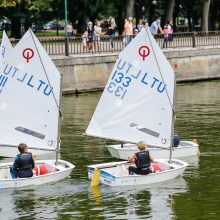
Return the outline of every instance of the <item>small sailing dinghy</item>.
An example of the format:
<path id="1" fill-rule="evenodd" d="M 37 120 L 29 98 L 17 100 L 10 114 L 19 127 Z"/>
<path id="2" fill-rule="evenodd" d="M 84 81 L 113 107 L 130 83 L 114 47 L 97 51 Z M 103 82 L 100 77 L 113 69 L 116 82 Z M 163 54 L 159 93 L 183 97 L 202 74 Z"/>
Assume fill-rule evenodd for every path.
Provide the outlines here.
<path id="1" fill-rule="evenodd" d="M 199 155 L 199 151 L 198 144 L 191 141 L 190 141 L 182 140 L 184 141 L 180 141 L 178 146 L 172 148 L 173 152 L 172 151 L 173 158 L 198 157 L 197 156 Z M 138 152 L 138 148 L 135 144 L 127 143 L 125 144 L 121 143 L 123 144 L 112 145 L 108 145 L 106 146 L 108 149 L 111 155 L 112 156 L 119 159 L 127 160 L 129 156 L 133 154 Z M 149 146 L 148 149 L 153 158 L 157 159 L 168 158 L 169 158 L 169 151 L 166 149 L 161 148 L 156 146 Z"/>
<path id="2" fill-rule="evenodd" d="M 0 54 L 0 66 L 1 66 L 3 62 L 4 64 L 4 61 L 9 53 L 11 52 L 13 48 L 9 39 L 8 38 L 6 33 L 4 32 L 6 31 L 3 31 L 2 40 L 1 39 Z M 0 82 L 1 84 L 1 80 L 2 80 L 0 77 Z"/>
<path id="3" fill-rule="evenodd" d="M 60 142 L 60 134 L 59 136 L 60 125 L 59 121 L 61 116 L 60 108 L 61 86 L 61 76 L 58 70 L 36 37 L 30 29 L 22 38 L 17 46 L 13 49 L 13 53 L 9 54 L 0 68 L 1 76 L 5 79 L 4 84 L 1 84 L 0 91 L 0 128 L 1 132 L 0 137 L 0 145 L 6 147 L 9 154 L 12 149 L 16 149 L 17 151 L 14 157 L 18 154 L 17 145 L 21 143 L 27 143 L 30 152 L 33 149 L 51 151 L 56 152 L 56 159 L 52 160 L 48 160 L 36 161 L 36 175 L 30 178 L 22 178 L 12 179 L 9 170 L 13 163 L 4 163 L 0 164 L 0 188 L 23 187 L 21 186 L 38 185 L 57 181 L 69 176 L 74 166 L 69 162 L 58 159 L 58 154 Z"/>
<path id="4" fill-rule="evenodd" d="M 111 74 L 103 93 L 92 118 L 86 131 L 87 135 L 101 138 L 110 139 L 127 143 L 137 143 L 144 140 L 148 145 L 157 147 L 167 151 L 169 150 L 169 159 L 156 160 L 157 164 L 152 165 L 157 167 L 157 172 L 146 175 L 128 175 L 128 162 L 114 162 L 88 166 L 88 172 L 89 180 L 97 176 L 101 183 L 114 186 L 119 185 L 131 185 L 146 184 L 165 181 L 172 179 L 183 173 L 188 164 L 180 160 L 172 159 L 173 131 L 173 121 L 175 113 L 174 104 L 175 74 L 163 53 L 148 30 L 143 29 L 120 54 Z"/>
<path id="5" fill-rule="evenodd" d="M 0 49 L 0 66 L 4 63 L 7 57 L 12 57 L 16 50 L 16 48 L 19 48 L 19 45 L 22 44 L 23 41 L 19 41 L 19 43 L 13 48 L 11 44 L 9 39 L 8 39 L 7 35 L 4 30 L 3 33 Z M 9 151 L 8 146 L 0 145 L 0 157 L 14 157 L 17 153 L 18 151 L 16 147 L 10 148 L 10 150 Z M 32 149 L 32 154 L 36 156 L 38 155 L 47 154 L 51 154 L 52 156 L 53 152 L 52 151 L 40 150 L 36 149 Z M 4 75 L 6 74 L 1 74 L 0 79 L 0 90 L 1 92 L 1 87 L 3 88 L 6 83 L 7 79 L 8 78 Z M 4 103 L 0 103 L 0 109 L 2 105 L 3 108 L 4 107 Z"/>
<path id="6" fill-rule="evenodd" d="M 171 66 L 154 40 L 151 45 L 146 46 L 139 44 L 135 49 L 139 51 L 135 55 L 133 46 L 125 49 L 121 54 L 112 72 L 111 78 L 111 82 L 109 82 L 108 87 L 104 92 L 100 105 L 99 112 L 96 112 L 89 128 L 88 134 L 94 136 L 119 140 L 118 136 L 124 133 L 124 134 L 121 144 L 111 145 L 106 146 L 112 156 L 120 159 L 127 160 L 128 156 L 137 152 L 138 150 L 136 145 L 131 142 L 135 142 L 137 137 L 141 137 L 145 142 L 150 143 L 148 138 L 158 139 L 162 139 L 160 144 L 154 142 L 148 146 L 148 150 L 155 159 L 169 158 L 169 151 L 165 148 L 161 148 L 165 145 L 161 142 L 167 141 L 157 132 L 152 132 L 148 129 L 149 117 L 153 117 L 152 122 L 160 127 L 154 129 L 167 129 L 164 122 L 162 128 L 160 118 L 164 116 L 158 112 L 160 106 L 162 96 L 157 100 L 157 94 L 151 95 L 156 90 L 158 94 L 162 93 L 166 93 L 165 86 L 162 79 L 157 78 L 156 74 L 159 70 L 158 65 L 163 74 L 163 78 L 169 77 L 170 72 L 173 71 L 170 67 Z M 192 157 L 193 156 L 197 157 L 199 154 L 199 146 L 196 141 L 180 140 L 178 144 L 174 145 L 172 154 L 174 158 Z M 110 92 L 119 98 L 117 102 L 113 105 L 109 101 L 108 93 Z M 136 116 L 135 121 L 125 124 L 124 121 L 129 121 L 135 114 Z M 135 87 L 132 94 L 130 91 L 128 95 L 128 89 L 131 85 Z M 142 89 L 139 85 L 134 85 L 138 81 L 146 87 Z M 149 95 L 145 100 L 145 105 L 142 97 L 145 93 Z M 150 48 L 152 45 L 155 49 L 155 55 Z M 137 58 L 137 56 L 145 62 L 140 63 Z M 143 134 L 143 135 L 134 134 L 131 130 L 136 130 L 136 133 Z M 153 56 L 154 54 L 157 58 L 157 61 Z M 101 136 L 98 130 L 102 131 Z M 134 103 L 136 103 L 137 108 L 136 109 Z M 165 108 L 162 112 L 166 112 Z M 111 133 L 113 129 L 115 133 Z M 138 93 L 139 97 L 135 94 Z"/>

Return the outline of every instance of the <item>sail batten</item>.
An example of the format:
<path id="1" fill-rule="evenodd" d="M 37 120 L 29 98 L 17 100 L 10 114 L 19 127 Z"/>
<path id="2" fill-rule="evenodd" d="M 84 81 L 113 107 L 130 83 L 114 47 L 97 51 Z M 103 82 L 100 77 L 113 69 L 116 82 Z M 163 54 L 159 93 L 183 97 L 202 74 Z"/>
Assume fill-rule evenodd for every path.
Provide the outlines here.
<path id="1" fill-rule="evenodd" d="M 171 137 L 172 115 L 174 83 L 174 73 L 171 67 L 163 53 L 150 33 L 143 29 L 120 54 L 118 59 L 115 64 L 100 100 L 88 127 L 86 131 L 87 135 L 135 143 L 142 140 L 151 145 L 165 147 L 169 148 Z"/>

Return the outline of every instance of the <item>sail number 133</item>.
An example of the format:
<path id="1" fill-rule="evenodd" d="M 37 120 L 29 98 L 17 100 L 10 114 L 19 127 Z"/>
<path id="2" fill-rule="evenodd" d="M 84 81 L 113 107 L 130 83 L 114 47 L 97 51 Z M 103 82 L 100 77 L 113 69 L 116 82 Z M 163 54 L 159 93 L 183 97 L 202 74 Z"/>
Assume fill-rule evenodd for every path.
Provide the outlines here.
<path id="1" fill-rule="evenodd" d="M 107 90 L 109 93 L 113 93 L 116 97 L 118 97 L 122 99 L 124 98 L 127 92 L 127 88 L 128 88 L 131 82 L 132 81 L 130 77 L 126 76 L 122 73 L 121 72 L 117 72 L 117 70 L 116 69 L 107 88 Z"/>

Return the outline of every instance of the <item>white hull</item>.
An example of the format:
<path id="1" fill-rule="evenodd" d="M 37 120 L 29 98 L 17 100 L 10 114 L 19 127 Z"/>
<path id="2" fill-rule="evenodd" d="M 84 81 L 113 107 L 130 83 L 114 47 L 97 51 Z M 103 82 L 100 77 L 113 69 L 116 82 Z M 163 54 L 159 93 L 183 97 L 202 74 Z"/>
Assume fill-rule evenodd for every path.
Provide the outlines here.
<path id="1" fill-rule="evenodd" d="M 133 185 L 131 186 L 140 185 L 144 185 L 148 184 L 157 183 L 170 180 L 175 178 L 180 175 L 182 175 L 186 168 L 188 164 L 183 161 L 177 160 L 178 159 L 173 159 L 171 164 L 169 164 L 168 160 L 164 159 L 160 159 L 156 160 L 157 164 L 161 169 L 162 171 L 145 175 L 129 175 L 128 172 L 128 166 L 131 165 L 127 162 L 114 162 L 88 166 L 88 179 L 92 179 L 95 168 L 99 169 L 100 171 L 100 183 L 103 184 L 113 186 L 124 186 Z"/>
<path id="2" fill-rule="evenodd" d="M 18 154 L 19 154 L 19 152 L 17 148 L 18 147 L 16 147 L 0 146 L 0 157 L 4 157 L 13 158 Z M 54 151 L 39 150 L 35 149 L 29 149 L 29 152 L 31 152 L 33 156 L 43 155 L 46 154 L 54 154 Z"/>
<path id="3" fill-rule="evenodd" d="M 175 158 L 180 158 L 193 156 L 197 156 L 199 151 L 198 144 L 196 144 L 190 141 L 180 141 L 180 143 L 178 147 L 174 147 L 173 150 L 172 157 Z M 108 149 L 111 155 L 111 156 L 121 159 L 127 160 L 129 156 L 133 155 L 133 154 L 138 152 L 138 149 L 136 145 L 132 144 L 124 144 L 122 149 L 121 145 L 112 145 L 106 146 Z M 166 149 L 154 147 L 149 146 L 148 149 L 150 153 L 151 156 L 155 159 L 161 159 L 163 158 L 168 159 L 169 157 L 169 149 Z"/>
<path id="4" fill-rule="evenodd" d="M 10 172 L 10 168 L 12 165 L 12 163 L 1 163 L 0 166 L 0 189 L 9 188 L 25 187 L 27 186 L 40 185 L 52 182 L 56 182 L 65 178 L 68 177 L 75 166 L 68 162 L 67 161 L 59 160 L 57 165 L 55 165 L 55 160 L 39 160 L 41 161 L 36 161 L 36 166 L 39 165 L 44 164 L 48 171 L 48 174 L 36 176 L 30 177 L 32 178 L 22 178 L 12 179 L 11 176 Z"/>

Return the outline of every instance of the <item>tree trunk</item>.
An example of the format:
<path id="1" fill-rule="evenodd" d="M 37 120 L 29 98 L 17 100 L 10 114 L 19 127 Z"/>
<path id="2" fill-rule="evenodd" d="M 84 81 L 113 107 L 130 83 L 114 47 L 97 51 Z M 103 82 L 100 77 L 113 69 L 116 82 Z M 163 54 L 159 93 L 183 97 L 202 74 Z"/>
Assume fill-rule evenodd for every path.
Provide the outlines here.
<path id="1" fill-rule="evenodd" d="M 202 31 L 207 32 L 208 32 L 208 25 L 209 15 L 209 11 L 210 1 L 212 0 L 203 0 L 203 8 L 202 23 Z"/>
<path id="2" fill-rule="evenodd" d="M 11 36 L 9 36 L 16 39 L 20 39 L 21 37 L 21 31 L 20 27 L 21 29 L 20 18 L 18 17 L 11 17 Z"/>
<path id="3" fill-rule="evenodd" d="M 179 31 L 177 29 L 177 19 L 179 15 L 180 5 L 180 0 L 176 0 L 175 3 L 175 7 L 173 13 L 173 31 L 175 32 Z"/>
<path id="4" fill-rule="evenodd" d="M 126 18 L 130 17 L 134 17 L 134 8 L 135 0 L 126 0 Z"/>
<path id="5" fill-rule="evenodd" d="M 167 21 L 172 21 L 173 19 L 173 13 L 175 2 L 175 0 L 165 0 L 165 19 L 164 19 L 166 24 Z"/>

